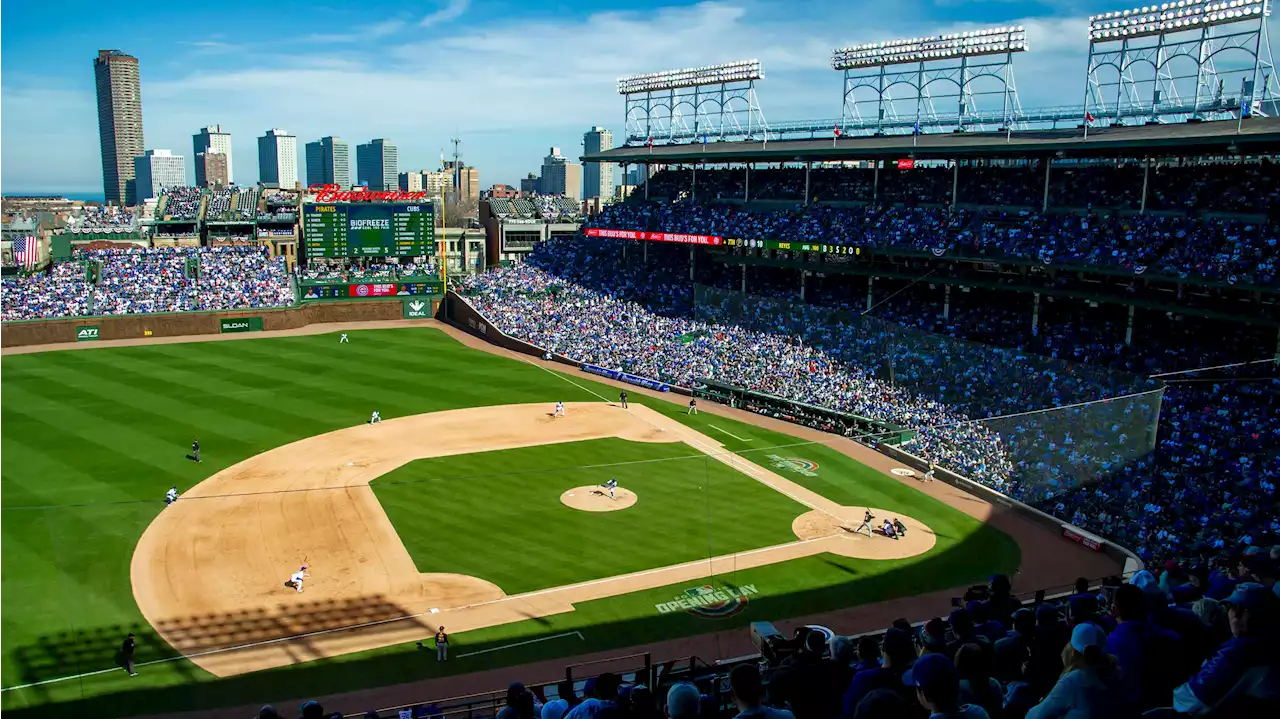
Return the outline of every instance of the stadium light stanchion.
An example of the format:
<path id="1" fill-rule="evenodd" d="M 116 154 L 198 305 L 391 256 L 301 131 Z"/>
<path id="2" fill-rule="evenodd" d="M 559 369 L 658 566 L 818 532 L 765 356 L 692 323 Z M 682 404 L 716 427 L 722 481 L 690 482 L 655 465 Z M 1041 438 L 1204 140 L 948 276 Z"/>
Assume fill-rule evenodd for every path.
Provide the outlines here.
<path id="1" fill-rule="evenodd" d="M 713 137 L 719 139 L 752 139 L 760 132 L 767 141 L 769 129 L 756 94 L 755 81 L 765 78 L 760 61 L 754 59 L 721 64 L 628 76 L 617 80 L 617 92 L 624 96 L 626 145 L 648 141 L 650 153 L 655 136 L 671 143 Z M 687 121 L 692 115 L 692 125 Z"/>
<path id="2" fill-rule="evenodd" d="M 963 32 L 860 44 L 832 51 L 831 68 L 844 72 L 841 127 L 882 133 L 891 128 L 910 128 L 914 134 L 920 134 L 916 128 L 949 126 L 964 132 L 972 121 L 981 127 L 994 118 L 995 108 L 983 115 L 979 100 L 994 95 L 1002 97 L 998 119 L 1010 127 L 1021 112 L 1014 81 L 1013 60 L 1015 54 L 1028 50 L 1024 26 L 1001 26 Z M 938 113 L 934 103 L 945 98 L 954 102 L 955 112 Z M 905 120 L 899 117 L 898 104 L 904 102 L 914 102 L 914 113 Z M 909 88 L 911 95 L 894 99 L 891 90 L 896 86 Z M 874 105 L 876 119 L 869 121 L 863 119 L 863 106 Z M 935 84 L 954 89 L 948 92 L 931 89 Z"/>
<path id="3" fill-rule="evenodd" d="M 1271 0 L 1180 0 L 1093 15 L 1089 19 L 1089 51 L 1083 114 L 1087 134 L 1091 118 L 1111 117 L 1118 124 L 1126 118 L 1146 118 L 1147 122 L 1238 119 L 1251 112 L 1259 92 L 1263 100 L 1275 96 L 1276 81 L 1266 22 L 1271 13 Z M 1225 94 L 1226 80 L 1241 77 L 1240 97 L 1235 102 Z"/>

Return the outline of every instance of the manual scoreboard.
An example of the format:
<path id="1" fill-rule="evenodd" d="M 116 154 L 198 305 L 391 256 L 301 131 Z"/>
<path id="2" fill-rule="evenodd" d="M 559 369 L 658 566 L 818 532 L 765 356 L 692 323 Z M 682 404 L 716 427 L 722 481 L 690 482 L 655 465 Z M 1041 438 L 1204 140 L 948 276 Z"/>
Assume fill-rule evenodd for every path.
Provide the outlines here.
<path id="1" fill-rule="evenodd" d="M 430 202 L 415 204 L 304 204 L 303 209 L 303 250 L 306 257 L 359 257 L 420 256 L 435 255 L 437 251 L 434 236 L 434 207 Z"/>

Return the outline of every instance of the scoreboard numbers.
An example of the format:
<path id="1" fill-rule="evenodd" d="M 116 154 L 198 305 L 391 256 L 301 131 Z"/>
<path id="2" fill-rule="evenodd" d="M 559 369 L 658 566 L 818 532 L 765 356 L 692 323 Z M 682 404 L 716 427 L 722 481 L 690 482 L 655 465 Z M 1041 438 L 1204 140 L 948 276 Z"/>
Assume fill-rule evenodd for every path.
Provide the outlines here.
<path id="1" fill-rule="evenodd" d="M 304 252 L 307 257 L 363 257 L 424 256 L 437 254 L 434 236 L 434 207 L 429 203 L 407 204 L 306 204 L 303 208 L 303 236 Z"/>

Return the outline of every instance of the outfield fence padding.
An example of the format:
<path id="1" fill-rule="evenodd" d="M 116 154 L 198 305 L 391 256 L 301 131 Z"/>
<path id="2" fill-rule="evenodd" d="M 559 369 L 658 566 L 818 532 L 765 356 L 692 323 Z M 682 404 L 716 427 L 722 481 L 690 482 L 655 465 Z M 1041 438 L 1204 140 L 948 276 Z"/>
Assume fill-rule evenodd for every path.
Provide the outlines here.
<path id="1" fill-rule="evenodd" d="M 403 303 L 399 301 L 366 300 L 308 303 L 298 307 L 249 309 L 211 312 L 189 312 L 101 316 L 6 322 L 0 330 L 0 347 L 15 347 L 76 342 L 80 329 L 87 327 L 97 328 L 97 340 L 137 339 L 222 333 L 224 320 L 248 320 L 255 330 L 270 331 L 294 329 L 317 323 L 330 323 L 393 320 L 403 319 Z M 434 313 L 440 300 L 432 300 Z"/>

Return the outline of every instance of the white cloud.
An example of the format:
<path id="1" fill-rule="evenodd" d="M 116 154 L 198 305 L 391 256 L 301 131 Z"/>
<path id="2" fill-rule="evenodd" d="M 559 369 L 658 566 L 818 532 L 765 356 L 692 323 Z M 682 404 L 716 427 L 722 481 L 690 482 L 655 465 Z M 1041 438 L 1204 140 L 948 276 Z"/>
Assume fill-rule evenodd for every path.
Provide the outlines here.
<path id="1" fill-rule="evenodd" d="M 469 0 L 446 0 L 445 4 L 440 8 L 424 17 L 420 20 L 419 25 L 423 27 L 429 27 L 433 25 L 444 23 L 457 18 L 464 14 L 469 7 Z"/>

